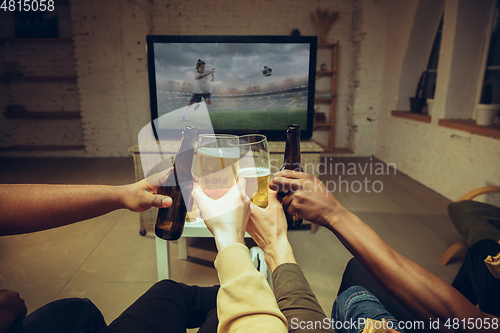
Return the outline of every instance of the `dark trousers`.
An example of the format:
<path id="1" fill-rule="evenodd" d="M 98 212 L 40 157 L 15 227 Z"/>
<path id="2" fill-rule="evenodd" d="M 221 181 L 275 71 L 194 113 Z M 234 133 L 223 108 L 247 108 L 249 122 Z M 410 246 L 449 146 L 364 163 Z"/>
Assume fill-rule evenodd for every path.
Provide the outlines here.
<path id="1" fill-rule="evenodd" d="M 190 286 L 170 280 L 164 280 L 157 283 L 138 299 L 107 327 L 102 315 L 91 301 L 84 299 L 65 299 L 52 302 L 35 311 L 21 321 L 17 322 L 9 333 L 114 333 L 123 332 L 132 333 L 137 332 L 160 333 L 185 333 L 186 329 L 200 327 L 199 333 L 216 333 L 218 321 L 216 310 L 216 298 L 219 286 L 209 287 Z"/>
<path id="2" fill-rule="evenodd" d="M 15 322 L 8 333 L 57 333 L 61 332 L 74 333 L 95 333 L 106 326 L 103 316 L 96 306 L 89 299 L 75 298 L 71 298 L 53 301 L 36 310 L 21 320 Z"/>
<path id="3" fill-rule="evenodd" d="M 496 279 L 488 269 L 484 261 L 488 255 L 495 256 L 500 252 L 500 244 L 490 239 L 484 239 L 477 242 L 468 249 L 463 263 L 452 284 L 452 285 L 473 304 L 478 304 L 481 311 L 496 316 L 500 316 L 500 280 Z"/>
<path id="4" fill-rule="evenodd" d="M 400 322 L 404 321 L 406 322 L 416 320 L 400 305 L 374 280 L 370 274 L 357 259 L 352 258 L 348 263 L 344 272 L 338 294 L 339 296 L 341 294 L 349 288 L 353 286 L 362 286 L 373 294 L 380 301 L 387 311 L 391 314 Z M 425 330 L 411 329 L 405 329 L 405 332 L 426 332 Z"/>

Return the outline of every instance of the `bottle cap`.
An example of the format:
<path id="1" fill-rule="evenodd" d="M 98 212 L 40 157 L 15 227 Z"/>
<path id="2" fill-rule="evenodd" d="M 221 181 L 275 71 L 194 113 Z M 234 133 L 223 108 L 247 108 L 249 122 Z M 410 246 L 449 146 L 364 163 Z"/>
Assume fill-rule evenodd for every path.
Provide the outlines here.
<path id="1" fill-rule="evenodd" d="M 292 124 L 287 126 L 287 131 L 300 131 L 300 126 L 296 124 Z"/>
<path id="2" fill-rule="evenodd" d="M 192 136 L 197 135 L 197 128 L 194 126 L 185 126 L 182 135 L 185 136 Z"/>

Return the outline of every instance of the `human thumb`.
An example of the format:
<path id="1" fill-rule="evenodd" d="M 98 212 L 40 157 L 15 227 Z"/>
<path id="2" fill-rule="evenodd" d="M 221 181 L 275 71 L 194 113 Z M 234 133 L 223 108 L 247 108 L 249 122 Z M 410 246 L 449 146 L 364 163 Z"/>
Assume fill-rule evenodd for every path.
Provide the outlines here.
<path id="1" fill-rule="evenodd" d="M 191 195 L 195 200 L 201 210 L 208 205 L 209 205 L 212 200 L 207 196 L 199 185 L 195 185 L 193 188 Z"/>

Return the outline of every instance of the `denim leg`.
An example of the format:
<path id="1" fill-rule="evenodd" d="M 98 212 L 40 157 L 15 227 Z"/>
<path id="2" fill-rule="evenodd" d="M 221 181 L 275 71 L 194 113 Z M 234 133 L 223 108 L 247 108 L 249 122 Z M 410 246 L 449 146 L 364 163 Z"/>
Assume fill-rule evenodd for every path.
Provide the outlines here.
<path id="1" fill-rule="evenodd" d="M 93 303 L 89 299 L 73 298 L 54 301 L 36 310 L 23 319 L 14 324 L 9 333 L 94 333 L 107 326 L 101 313 Z"/>
<path id="2" fill-rule="evenodd" d="M 335 301 L 332 310 L 332 319 L 334 327 L 336 333 L 355 333 L 362 332 L 364 327 L 362 319 L 369 318 L 380 321 L 383 319 L 388 322 L 392 322 L 392 327 L 402 333 L 405 331 L 398 329 L 397 322 L 393 315 L 388 312 L 376 297 L 365 288 L 358 286 L 352 286 L 339 295 Z"/>

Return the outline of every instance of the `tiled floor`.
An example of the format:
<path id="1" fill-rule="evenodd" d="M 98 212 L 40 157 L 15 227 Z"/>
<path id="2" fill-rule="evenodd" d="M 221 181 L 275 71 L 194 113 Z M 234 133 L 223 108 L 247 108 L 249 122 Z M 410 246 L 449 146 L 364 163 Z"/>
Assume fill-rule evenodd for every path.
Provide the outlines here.
<path id="1" fill-rule="evenodd" d="M 31 234 L 0 237 L 0 287 L 18 291 L 25 300 L 30 312 L 52 300 L 68 297 L 87 297 L 97 305 L 109 323 L 157 280 L 154 233 L 150 231 L 145 237 L 139 236 L 139 214 L 120 210 L 95 219 L 56 229 Z M 355 213 L 381 235 L 394 248 L 450 282 L 458 270 L 463 252 L 444 268 L 436 262 L 445 249 L 460 238 L 446 214 L 448 200 L 405 176 L 390 169 L 382 175 L 373 175 L 378 160 L 365 158 L 324 158 L 325 165 L 345 164 L 345 173 L 340 168 L 335 175 L 322 175 L 321 179 L 328 182 L 330 190 L 336 185 L 334 193 L 341 203 Z M 62 159 L 0 159 L 0 183 L 110 184 L 115 185 L 134 182 L 132 159 Z M 330 312 L 345 265 L 351 256 L 329 230 L 321 228 L 314 235 L 308 230 L 291 231 L 289 237 L 296 257 L 326 313 Z M 189 242 L 189 257 L 186 261 L 177 259 L 177 242 L 171 245 L 171 278 L 188 284 L 209 285 L 217 284 L 217 276 L 212 264 L 216 254 L 213 239 L 194 239 Z M 374 169 L 371 176 L 368 168 L 362 175 L 363 168 L 371 163 Z M 354 175 L 352 166 L 347 163 L 360 164 Z M 362 190 L 357 194 L 360 184 L 372 193 Z M 378 180 L 374 189 L 370 185 Z"/>

